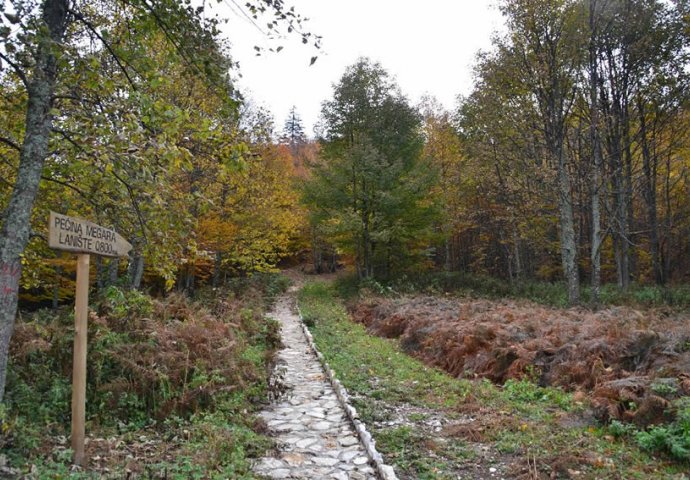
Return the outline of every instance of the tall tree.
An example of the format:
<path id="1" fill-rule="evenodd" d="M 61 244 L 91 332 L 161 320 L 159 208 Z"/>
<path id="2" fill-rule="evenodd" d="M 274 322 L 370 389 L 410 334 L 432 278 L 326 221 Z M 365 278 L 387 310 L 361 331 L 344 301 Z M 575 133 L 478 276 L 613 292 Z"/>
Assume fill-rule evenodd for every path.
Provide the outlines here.
<path id="1" fill-rule="evenodd" d="M 325 129 L 323 141 L 323 160 L 313 168 L 313 176 L 305 188 L 305 200 L 312 209 L 314 222 L 320 225 L 334 243 L 354 255 L 359 276 L 364 278 L 389 276 L 395 268 L 402 267 L 410 257 L 420 253 L 430 232 L 434 206 L 426 197 L 433 178 L 433 170 L 420 162 L 422 140 L 420 133 L 420 116 L 408 103 L 383 68 L 367 59 L 361 59 L 347 70 L 334 89 L 333 99 L 325 102 L 322 108 L 322 118 Z"/>
<path id="2" fill-rule="evenodd" d="M 601 252 L 603 241 L 603 235 L 601 227 L 601 205 L 602 177 L 602 167 L 603 163 L 599 130 L 599 97 L 598 93 L 599 81 L 599 49 L 598 44 L 599 16 L 598 0 L 589 0 L 589 28 L 590 32 L 589 47 L 589 100 L 590 130 L 589 128 L 592 155 L 591 193 L 591 199 L 592 235 L 590 252 L 592 297 L 595 304 L 599 303 L 601 280 Z"/>
<path id="3" fill-rule="evenodd" d="M 17 306 L 17 298 L 22 267 L 21 256 L 29 240 L 31 225 L 30 219 L 33 204 L 37 194 L 43 165 L 48 153 L 48 146 L 52 125 L 52 107 L 59 62 L 57 55 L 59 45 L 63 42 L 71 16 L 68 0 L 46 0 L 41 6 L 41 12 L 32 19 L 39 27 L 31 31 L 35 38 L 34 47 L 28 54 L 33 58 L 25 59 L 31 64 L 28 69 L 18 65 L 18 59 L 3 53 L 2 58 L 15 68 L 15 72 L 21 79 L 25 86 L 28 98 L 26 110 L 24 139 L 20 149 L 20 163 L 9 201 L 3 215 L 3 222 L 0 232 L 0 402 L 4 395 L 9 342 L 12 335 Z M 11 46 L 10 53 L 16 48 L 15 42 L 6 42 L 5 49 Z M 22 5 L 23 9 L 16 9 L 20 16 L 30 5 Z M 17 23 L 21 20 L 6 16 L 11 23 Z M 8 26 L 3 31 L 5 38 L 9 38 Z"/>
<path id="4" fill-rule="evenodd" d="M 439 176 L 433 192 L 442 207 L 443 214 L 439 220 L 437 227 L 443 238 L 442 256 L 444 269 L 448 271 L 453 270 L 454 260 L 458 255 L 454 246 L 454 238 L 461 229 L 464 215 L 464 207 L 468 200 L 465 187 L 468 179 L 463 170 L 463 158 L 460 139 L 454 126 L 449 112 L 445 110 L 435 98 L 424 97 L 420 106 L 423 118 L 423 125 L 422 129 L 424 140 L 423 159 L 437 170 Z"/>
<path id="5" fill-rule="evenodd" d="M 72 68 L 98 67 L 99 61 L 92 62 L 88 47 L 96 44 L 112 58 L 135 92 L 138 85 L 156 81 L 150 71 L 133 68 L 136 59 L 144 66 L 146 56 L 139 51 L 127 51 L 121 48 L 118 34 L 103 24 L 109 13 L 118 9 L 128 20 L 139 19 L 142 31 L 159 32 L 192 70 L 213 76 L 219 66 L 208 55 L 207 46 L 218 36 L 217 19 L 205 17 L 202 10 L 174 0 L 105 0 L 94 2 L 75 0 L 14 0 L 3 3 L 0 30 L 0 60 L 22 84 L 26 99 L 23 140 L 12 143 L 19 153 L 18 169 L 2 217 L 0 234 L 0 402 L 4 395 L 7 354 L 17 308 L 18 288 L 22 270 L 22 256 L 29 241 L 31 229 L 31 215 L 53 135 L 54 119 L 62 117 L 61 105 L 56 105 L 57 89 L 61 84 L 62 74 Z M 274 23 L 285 22 L 308 42 L 315 37 L 300 28 L 302 19 L 292 10 L 286 9 L 282 1 L 258 0 L 246 6 L 253 13 L 264 12 L 272 16 Z M 82 74 L 88 77 L 88 68 Z"/>
<path id="6" fill-rule="evenodd" d="M 556 170 L 558 190 L 560 248 L 564 275 L 567 283 L 568 299 L 571 304 L 579 303 L 580 297 L 579 274 L 577 260 L 577 240 L 574 220 L 572 182 L 565 142 L 569 119 L 575 97 L 577 72 L 582 62 L 582 43 L 579 38 L 578 17 L 574 2 L 570 0 L 545 0 L 541 1 L 512 0 L 503 2 L 501 8 L 508 21 L 510 43 L 504 46 L 519 59 L 523 70 L 522 80 L 536 100 L 540 116 L 540 128 L 549 157 L 549 162 Z"/>
<path id="7" fill-rule="evenodd" d="M 290 111 L 284 125 L 283 132 L 281 138 L 281 142 L 287 144 L 290 148 L 294 156 L 297 152 L 298 148 L 306 143 L 306 138 L 301 118 L 295 106 L 293 106 Z"/>

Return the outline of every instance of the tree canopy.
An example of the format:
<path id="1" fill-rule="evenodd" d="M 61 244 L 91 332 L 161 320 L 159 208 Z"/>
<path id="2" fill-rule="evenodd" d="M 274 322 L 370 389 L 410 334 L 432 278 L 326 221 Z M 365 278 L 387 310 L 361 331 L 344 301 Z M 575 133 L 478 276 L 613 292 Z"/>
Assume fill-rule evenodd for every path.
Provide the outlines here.
<path id="1" fill-rule="evenodd" d="M 313 169 L 313 177 L 305 187 L 305 200 L 312 208 L 312 221 L 319 232 L 344 251 L 354 254 L 360 277 L 386 277 L 411 259 L 423 254 L 430 234 L 434 211 L 434 203 L 428 194 L 435 177 L 430 166 L 424 163 L 421 156 L 423 141 L 420 129 L 421 117 L 410 105 L 381 65 L 363 58 L 348 69 L 334 88 L 333 99 L 325 102 L 322 108 L 324 131 L 322 159 Z"/>

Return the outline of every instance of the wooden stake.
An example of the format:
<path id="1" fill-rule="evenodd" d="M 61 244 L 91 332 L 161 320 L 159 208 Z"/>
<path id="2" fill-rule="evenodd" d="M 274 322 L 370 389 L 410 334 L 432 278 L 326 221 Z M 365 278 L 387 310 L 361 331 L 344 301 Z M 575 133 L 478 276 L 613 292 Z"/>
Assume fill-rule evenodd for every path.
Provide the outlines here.
<path id="1" fill-rule="evenodd" d="M 85 419 L 87 342 L 87 328 L 90 254 L 78 254 L 77 259 L 77 277 L 75 307 L 75 330 L 73 359 L 72 402 L 71 444 L 74 455 L 73 461 L 75 465 L 81 465 L 84 458 Z"/>

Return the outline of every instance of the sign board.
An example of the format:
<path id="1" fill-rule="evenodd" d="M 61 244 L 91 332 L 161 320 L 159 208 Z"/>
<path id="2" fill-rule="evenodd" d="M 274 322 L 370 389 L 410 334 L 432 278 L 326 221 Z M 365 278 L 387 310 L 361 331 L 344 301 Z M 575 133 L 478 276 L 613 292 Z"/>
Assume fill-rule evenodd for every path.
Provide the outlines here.
<path id="1" fill-rule="evenodd" d="M 120 257 L 127 256 L 128 252 L 132 249 L 132 245 L 112 229 L 103 227 L 88 221 L 55 213 L 50 211 L 49 228 L 49 247 L 61 250 L 77 253 L 87 253 L 110 257 Z"/>
<path id="2" fill-rule="evenodd" d="M 85 220 L 50 212 L 49 221 L 49 247 L 56 249 L 77 253 L 77 270 L 75 304 L 75 328 L 73 356 L 71 442 L 74 463 L 80 465 L 84 462 L 87 356 L 88 304 L 90 254 L 112 257 L 126 256 L 133 246 L 114 231 Z"/>

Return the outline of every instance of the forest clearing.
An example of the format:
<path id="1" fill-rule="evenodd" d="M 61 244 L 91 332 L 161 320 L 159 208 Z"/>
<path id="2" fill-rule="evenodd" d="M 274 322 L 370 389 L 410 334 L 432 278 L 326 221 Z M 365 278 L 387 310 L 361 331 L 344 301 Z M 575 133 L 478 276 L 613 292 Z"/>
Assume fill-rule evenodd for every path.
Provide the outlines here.
<path id="1" fill-rule="evenodd" d="M 441 7 L 412 9 L 397 2 L 324 9 L 323 2 L 151 0 L 7 0 L 0 11 L 0 478 L 216 478 L 451 479 L 650 478 L 688 480 L 690 453 L 690 4 L 684 0 L 500 0 L 493 6 L 446 1 Z M 282 120 L 261 97 L 259 76 L 270 80 L 265 96 L 291 102 Z M 486 26 L 481 49 L 473 41 L 474 24 Z M 451 100 L 440 90 L 439 78 L 450 82 Z M 259 32 L 256 43 L 238 25 Z M 339 38 L 348 22 L 360 26 Z M 462 56 L 470 63 L 454 73 Z"/>

